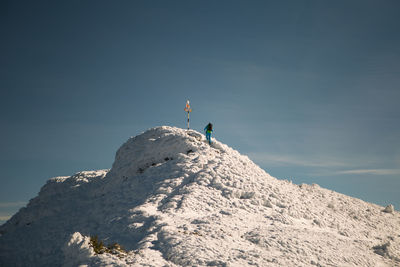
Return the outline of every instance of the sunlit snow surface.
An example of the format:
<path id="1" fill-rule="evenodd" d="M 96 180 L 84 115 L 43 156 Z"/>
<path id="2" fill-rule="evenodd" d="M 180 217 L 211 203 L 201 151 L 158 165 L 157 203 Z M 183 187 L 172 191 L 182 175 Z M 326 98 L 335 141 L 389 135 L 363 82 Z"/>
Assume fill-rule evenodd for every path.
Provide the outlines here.
<path id="1" fill-rule="evenodd" d="M 0 228 L 0 266 L 254 266 L 400 266 L 400 213 L 383 212 L 383 207 L 321 188 L 317 185 L 297 185 L 273 178 L 246 157 L 216 140 L 209 146 L 201 133 L 170 127 L 157 127 L 130 139 L 118 150 L 115 161 L 111 170 L 81 172 L 69 177 L 51 178 L 35 198 Z M 116 242 L 124 247 L 127 253 L 116 255 L 108 253 L 96 254 L 89 244 L 89 237 L 96 235 L 107 244 Z"/>

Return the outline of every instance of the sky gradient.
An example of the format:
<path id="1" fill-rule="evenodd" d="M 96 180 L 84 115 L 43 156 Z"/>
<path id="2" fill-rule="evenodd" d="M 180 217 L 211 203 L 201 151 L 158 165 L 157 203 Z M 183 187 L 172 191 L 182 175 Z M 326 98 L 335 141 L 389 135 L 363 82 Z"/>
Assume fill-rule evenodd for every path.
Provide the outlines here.
<path id="1" fill-rule="evenodd" d="M 192 104 L 191 127 L 200 132 L 209 121 L 215 125 L 214 137 L 248 156 L 273 176 L 299 183 L 315 183 L 330 189 L 382 205 L 392 204 L 400 208 L 400 34 L 400 1 L 242 1 L 0 1 L 0 90 L 0 120 L 1 124 L 0 139 L 0 220 L 5 220 L 36 195 L 48 179 L 55 176 L 69 176 L 78 171 L 110 168 L 116 151 L 127 139 L 152 127 L 164 125 L 186 128 L 185 102 L 189 98 Z"/>

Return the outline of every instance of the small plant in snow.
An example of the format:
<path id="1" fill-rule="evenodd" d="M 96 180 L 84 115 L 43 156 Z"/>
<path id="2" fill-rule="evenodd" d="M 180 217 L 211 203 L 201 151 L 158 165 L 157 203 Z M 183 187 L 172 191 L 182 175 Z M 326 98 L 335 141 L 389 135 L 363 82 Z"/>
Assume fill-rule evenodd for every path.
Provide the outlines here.
<path id="1" fill-rule="evenodd" d="M 117 243 L 113 243 L 107 246 L 104 245 L 103 241 L 99 240 L 98 236 L 96 235 L 97 236 L 90 237 L 90 244 L 93 248 L 95 253 L 98 254 L 108 253 L 113 254 L 119 254 L 117 255 L 125 254 L 127 253 L 123 247 Z"/>
<path id="2" fill-rule="evenodd" d="M 120 245 L 118 243 L 114 243 L 112 244 L 107 246 L 107 252 L 113 254 L 125 254 L 127 253 L 125 249 Z"/>
<path id="3" fill-rule="evenodd" d="M 90 237 L 90 244 L 93 248 L 95 253 L 97 254 L 101 254 L 104 253 L 105 247 L 104 248 L 104 244 L 100 239 L 99 241 L 97 234 L 96 236 Z"/>

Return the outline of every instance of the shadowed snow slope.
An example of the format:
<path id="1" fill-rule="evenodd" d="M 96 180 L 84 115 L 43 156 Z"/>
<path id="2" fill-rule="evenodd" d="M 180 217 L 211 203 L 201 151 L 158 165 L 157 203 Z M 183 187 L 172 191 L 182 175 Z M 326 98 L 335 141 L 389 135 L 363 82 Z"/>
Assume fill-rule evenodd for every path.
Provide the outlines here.
<path id="1" fill-rule="evenodd" d="M 70 177 L 58 177 L 50 179 L 37 196 L 0 228 L 0 266 L 217 266 L 400 266 L 400 214 L 396 212 L 383 212 L 383 207 L 369 203 L 322 188 L 317 185 L 295 185 L 287 181 L 278 180 L 270 176 L 245 156 L 215 140 L 211 147 L 200 133 L 171 127 L 157 127 L 130 139 L 119 149 L 111 170 L 81 172 Z M 96 253 L 89 241 L 95 235 L 106 244 L 117 243 L 125 249 Z"/>

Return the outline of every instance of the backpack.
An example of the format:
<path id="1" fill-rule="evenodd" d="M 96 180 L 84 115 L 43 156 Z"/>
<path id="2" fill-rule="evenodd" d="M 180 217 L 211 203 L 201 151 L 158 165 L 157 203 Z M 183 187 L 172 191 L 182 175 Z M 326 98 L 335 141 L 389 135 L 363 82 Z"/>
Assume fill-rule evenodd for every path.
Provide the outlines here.
<path id="1" fill-rule="evenodd" d="M 212 128 L 213 126 L 210 122 L 207 126 L 207 131 L 212 131 Z"/>

